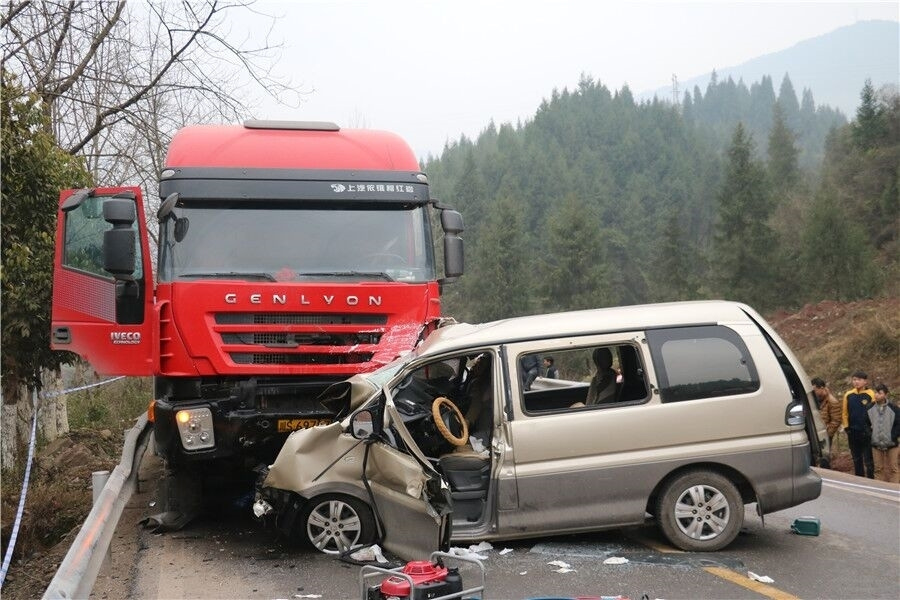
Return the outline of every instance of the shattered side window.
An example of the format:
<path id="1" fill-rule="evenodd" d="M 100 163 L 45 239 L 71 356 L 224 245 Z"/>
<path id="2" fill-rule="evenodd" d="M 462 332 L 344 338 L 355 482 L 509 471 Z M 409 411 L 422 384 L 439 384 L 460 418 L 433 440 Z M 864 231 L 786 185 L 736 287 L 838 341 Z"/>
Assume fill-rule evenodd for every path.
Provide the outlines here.
<path id="1" fill-rule="evenodd" d="M 533 414 L 587 408 L 595 408 L 643 403 L 649 399 L 649 389 L 640 348 L 631 343 L 622 343 L 522 354 L 517 361 L 524 413 Z"/>

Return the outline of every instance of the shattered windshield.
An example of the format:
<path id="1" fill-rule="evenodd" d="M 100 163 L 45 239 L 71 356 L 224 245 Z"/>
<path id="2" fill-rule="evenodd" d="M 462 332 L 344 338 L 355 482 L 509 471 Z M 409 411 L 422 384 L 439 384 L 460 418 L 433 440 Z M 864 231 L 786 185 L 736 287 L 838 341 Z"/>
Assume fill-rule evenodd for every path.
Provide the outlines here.
<path id="1" fill-rule="evenodd" d="M 376 204 L 340 205 L 304 202 L 193 201 L 175 208 L 160 228 L 159 281 L 207 279 L 238 279 L 264 281 L 397 281 L 414 283 L 432 281 L 435 277 L 432 239 L 425 207 L 421 205 Z"/>

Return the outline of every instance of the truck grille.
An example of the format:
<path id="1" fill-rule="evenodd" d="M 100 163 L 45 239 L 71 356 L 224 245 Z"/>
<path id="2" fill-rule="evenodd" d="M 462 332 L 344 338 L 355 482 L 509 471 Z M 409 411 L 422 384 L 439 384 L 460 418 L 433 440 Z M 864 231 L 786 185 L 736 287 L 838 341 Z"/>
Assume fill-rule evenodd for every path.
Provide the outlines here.
<path id="1" fill-rule="evenodd" d="M 228 333 L 222 334 L 223 343 L 228 344 L 260 345 L 270 347 L 293 347 L 302 345 L 347 346 L 361 344 L 375 344 L 379 343 L 382 333 L 364 333 L 335 334 L 321 333 Z"/>
<path id="2" fill-rule="evenodd" d="M 215 320 L 225 351 L 236 364 L 269 365 L 346 365 L 370 362 L 383 335 L 388 319 L 385 314 L 325 313 L 318 314 L 296 313 L 216 313 Z"/>
<path id="3" fill-rule="evenodd" d="M 216 324 L 223 325 L 370 325 L 386 325 L 388 316 L 380 314 L 316 314 L 294 313 L 217 313 L 215 317 Z"/>
<path id="4" fill-rule="evenodd" d="M 232 360 L 239 364 L 274 365 L 327 364 L 331 365 L 364 363 L 371 361 L 373 353 L 366 353 L 356 352 L 354 353 L 327 354 L 297 353 L 299 354 L 283 353 L 231 353 Z"/>

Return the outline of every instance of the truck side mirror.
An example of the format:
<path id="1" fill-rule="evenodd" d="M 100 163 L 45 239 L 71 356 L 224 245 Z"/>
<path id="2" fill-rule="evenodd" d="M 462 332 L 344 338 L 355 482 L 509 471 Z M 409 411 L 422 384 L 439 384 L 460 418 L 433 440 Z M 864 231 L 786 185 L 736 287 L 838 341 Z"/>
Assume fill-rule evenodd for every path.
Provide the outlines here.
<path id="1" fill-rule="evenodd" d="M 105 220 L 112 225 L 112 228 L 104 232 L 103 243 L 103 267 L 117 279 L 130 279 L 134 273 L 136 258 L 136 233 L 133 228 L 136 217 L 136 209 L 134 200 L 114 197 L 105 201 L 103 205 L 103 215 Z"/>
<path id="2" fill-rule="evenodd" d="M 456 210 L 443 209 L 441 213 L 441 223 L 444 234 L 444 271 L 445 279 L 456 279 L 464 273 L 464 247 L 463 240 L 459 235 L 464 229 L 462 215 Z"/>

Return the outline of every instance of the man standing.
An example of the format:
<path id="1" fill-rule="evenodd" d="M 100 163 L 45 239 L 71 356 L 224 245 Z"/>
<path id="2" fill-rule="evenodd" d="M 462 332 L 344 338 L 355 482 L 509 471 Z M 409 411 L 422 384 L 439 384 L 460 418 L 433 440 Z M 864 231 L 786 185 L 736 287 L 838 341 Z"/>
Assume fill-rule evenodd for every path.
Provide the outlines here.
<path id="1" fill-rule="evenodd" d="M 830 451 L 834 453 L 834 441 L 835 435 L 842 424 L 843 416 L 842 404 L 832 393 L 822 378 L 816 377 L 811 382 L 813 386 L 813 390 L 817 400 L 821 417 L 826 427 Z"/>
<path id="2" fill-rule="evenodd" d="M 888 390 L 887 385 L 879 384 L 875 386 L 874 405 L 868 409 L 867 414 L 871 428 L 871 444 L 874 461 L 874 468 L 875 478 L 884 481 L 894 483 L 900 483 L 900 475 L 897 464 L 900 438 L 900 410 L 887 400 Z"/>
<path id="3" fill-rule="evenodd" d="M 854 388 L 844 394 L 842 408 L 842 422 L 848 437 L 848 442 L 853 462 L 855 475 L 874 479 L 874 468 L 869 429 L 867 411 L 874 402 L 874 392 L 868 388 L 868 375 L 862 371 L 855 371 L 850 379 Z"/>

